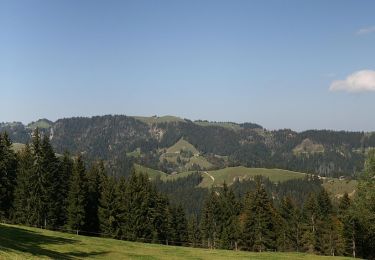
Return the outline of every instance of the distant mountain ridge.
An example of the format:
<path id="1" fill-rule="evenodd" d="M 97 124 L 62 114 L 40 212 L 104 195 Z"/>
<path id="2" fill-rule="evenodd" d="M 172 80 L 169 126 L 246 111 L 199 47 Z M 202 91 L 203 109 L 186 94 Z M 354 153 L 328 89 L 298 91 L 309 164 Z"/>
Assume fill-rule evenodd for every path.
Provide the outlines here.
<path id="1" fill-rule="evenodd" d="M 6 131 L 14 143 L 25 143 L 29 141 L 33 130 L 38 127 L 42 133 L 49 136 L 54 147 L 59 154 L 68 151 L 75 153 L 82 153 L 90 160 L 103 159 L 110 165 L 117 167 L 126 159 L 126 155 L 135 151 L 139 151 L 139 156 L 131 158 L 138 163 L 159 170 L 179 168 L 176 162 L 166 162 L 160 159 L 164 149 L 171 147 L 182 138 L 197 149 L 204 160 L 208 160 L 209 165 L 217 169 L 221 167 L 232 166 L 260 167 L 277 168 L 318 174 L 325 176 L 353 176 L 361 171 L 366 153 L 375 146 L 375 133 L 320 130 L 310 130 L 302 132 L 297 132 L 287 129 L 270 131 L 255 123 L 211 122 L 203 120 L 193 121 L 172 116 L 156 117 L 137 117 L 121 115 L 106 115 L 104 116 L 64 118 L 53 122 L 46 119 L 38 120 L 27 125 L 18 122 L 8 123 L 0 123 L 0 132 Z"/>

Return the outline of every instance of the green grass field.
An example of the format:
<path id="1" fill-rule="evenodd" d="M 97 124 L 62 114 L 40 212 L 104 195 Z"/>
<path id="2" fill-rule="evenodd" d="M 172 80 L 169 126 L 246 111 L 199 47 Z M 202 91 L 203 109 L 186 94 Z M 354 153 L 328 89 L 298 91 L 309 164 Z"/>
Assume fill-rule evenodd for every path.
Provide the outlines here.
<path id="1" fill-rule="evenodd" d="M 298 259 L 349 259 L 341 257 L 325 257 L 300 253 L 268 253 L 240 252 L 225 250 L 200 249 L 194 248 L 169 246 L 122 241 L 112 239 L 80 236 L 64 233 L 33 228 L 10 225 L 4 225 L 0 224 L 0 259 L 81 259 L 85 258 L 94 259 L 145 259 L 149 260 L 166 259 L 213 259 L 217 260 L 236 259 L 287 259 L 291 260 Z"/>
<path id="2" fill-rule="evenodd" d="M 176 122 L 185 122 L 185 120 L 181 118 L 167 115 L 168 116 L 163 116 L 159 117 L 155 116 L 150 117 L 138 116 L 134 116 L 132 117 L 147 124 L 167 123 Z"/>
<path id="3" fill-rule="evenodd" d="M 182 138 L 180 140 L 173 145 L 167 149 L 166 153 L 178 153 L 182 150 L 184 150 L 192 152 L 194 154 L 199 154 L 199 151 L 191 144 Z"/>
<path id="4" fill-rule="evenodd" d="M 228 167 L 223 169 L 212 171 L 208 171 L 203 173 L 204 178 L 200 185 L 202 187 L 209 187 L 213 185 L 222 185 L 224 181 L 229 185 L 236 180 L 241 180 L 253 178 L 258 175 L 260 175 L 268 178 L 274 182 L 281 182 L 286 181 L 292 179 L 297 179 L 306 177 L 304 173 L 296 172 L 285 170 L 277 169 L 255 168 L 248 168 L 241 166 L 236 167 Z"/>
<path id="5" fill-rule="evenodd" d="M 329 178 L 331 179 L 328 179 L 323 182 L 323 186 L 328 192 L 331 195 L 332 199 L 336 200 L 341 198 L 344 194 L 346 192 L 348 193 L 351 198 L 354 194 L 358 184 L 357 180 L 343 180 L 335 179 Z"/>
<path id="6" fill-rule="evenodd" d="M 202 126 L 217 126 L 233 130 L 237 131 L 242 129 L 240 125 L 228 122 L 217 122 L 199 121 L 194 121 L 195 124 Z"/>
<path id="7" fill-rule="evenodd" d="M 23 148 L 24 150 L 25 144 L 19 143 L 13 143 L 12 145 L 12 149 L 16 152 L 18 152 L 22 150 Z"/>
<path id="8" fill-rule="evenodd" d="M 296 172 L 285 170 L 277 169 L 255 168 L 248 168 L 240 166 L 236 167 L 228 167 L 223 169 L 211 171 L 203 171 L 201 172 L 203 179 L 199 186 L 202 187 L 210 187 L 213 185 L 219 186 L 223 184 L 224 181 L 229 185 L 233 183 L 237 179 L 241 180 L 254 178 L 255 176 L 260 175 L 268 178 L 274 182 L 281 182 L 286 181 L 292 179 L 298 179 L 306 177 L 304 173 Z M 195 171 L 189 171 L 176 174 L 172 175 L 169 175 L 163 172 L 145 167 L 137 164 L 135 164 L 135 171 L 140 172 L 147 173 L 150 179 L 154 179 L 159 176 L 161 180 L 165 181 L 172 180 L 188 176 Z"/>

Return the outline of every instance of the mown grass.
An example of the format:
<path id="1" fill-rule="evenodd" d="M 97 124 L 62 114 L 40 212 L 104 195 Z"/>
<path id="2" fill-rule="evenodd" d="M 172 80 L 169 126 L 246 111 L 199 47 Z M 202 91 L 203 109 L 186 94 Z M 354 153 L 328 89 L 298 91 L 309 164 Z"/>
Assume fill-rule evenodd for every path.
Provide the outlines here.
<path id="1" fill-rule="evenodd" d="M 185 120 L 181 118 L 167 115 L 168 116 L 163 116 L 159 117 L 155 116 L 150 117 L 138 116 L 133 116 L 135 119 L 143 122 L 147 124 L 153 124 L 164 123 L 181 122 L 185 122 Z"/>
<path id="2" fill-rule="evenodd" d="M 241 166 L 236 167 L 228 167 L 223 169 L 212 171 L 208 171 L 203 174 L 203 180 L 200 185 L 202 187 L 210 187 L 213 185 L 222 185 L 224 181 L 229 185 L 237 180 L 251 179 L 259 175 L 270 179 L 270 181 L 277 182 L 281 182 L 286 181 L 292 179 L 297 179 L 304 178 L 305 174 L 303 173 L 285 170 L 277 169 L 255 168 L 249 168 Z"/>
<path id="3" fill-rule="evenodd" d="M 167 149 L 166 153 L 178 153 L 182 150 L 189 151 L 193 154 L 199 154 L 199 151 L 191 144 L 187 141 L 182 138 L 173 145 Z"/>
<path id="4" fill-rule="evenodd" d="M 326 180 L 325 180 L 322 185 L 328 192 L 332 197 L 332 198 L 336 200 L 341 199 L 345 192 L 348 193 L 351 198 L 355 193 L 358 184 L 358 180 L 341 180 L 334 178 L 330 178 Z"/>
<path id="5" fill-rule="evenodd" d="M 245 252 L 241 251 L 238 252 L 225 250 L 199 249 L 195 248 L 170 246 L 122 241 L 112 239 L 80 236 L 64 233 L 11 225 L 0 225 L 0 259 L 81 259 L 85 258 L 94 259 L 150 259 L 154 260 L 161 259 L 218 259 L 216 260 L 237 259 L 325 259 L 331 258 L 334 259 L 346 259 L 342 257 L 325 257 L 300 253 L 274 253 L 270 252 L 264 253 Z"/>
<path id="6" fill-rule="evenodd" d="M 25 144 L 19 143 L 13 143 L 12 145 L 12 149 L 16 152 L 18 152 L 25 148 Z"/>
<path id="7" fill-rule="evenodd" d="M 225 128 L 237 131 L 242 129 L 243 128 L 239 125 L 234 123 L 226 122 L 217 122 L 199 121 L 194 121 L 195 124 L 202 126 L 216 126 Z"/>

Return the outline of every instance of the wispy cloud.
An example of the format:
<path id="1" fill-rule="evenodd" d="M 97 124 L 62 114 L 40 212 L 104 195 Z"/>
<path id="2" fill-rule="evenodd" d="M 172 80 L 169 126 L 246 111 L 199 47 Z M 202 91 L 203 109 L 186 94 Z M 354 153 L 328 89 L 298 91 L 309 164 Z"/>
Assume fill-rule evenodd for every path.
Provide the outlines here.
<path id="1" fill-rule="evenodd" d="M 362 70 L 353 73 L 347 76 L 348 77 L 344 80 L 336 80 L 332 82 L 329 88 L 330 91 L 337 91 L 356 92 L 360 92 L 375 91 L 375 71 L 373 70 Z"/>
<path id="2" fill-rule="evenodd" d="M 375 33 L 375 26 L 370 26 L 372 27 L 367 27 L 359 29 L 357 32 L 358 35 L 363 35 L 368 34 Z"/>

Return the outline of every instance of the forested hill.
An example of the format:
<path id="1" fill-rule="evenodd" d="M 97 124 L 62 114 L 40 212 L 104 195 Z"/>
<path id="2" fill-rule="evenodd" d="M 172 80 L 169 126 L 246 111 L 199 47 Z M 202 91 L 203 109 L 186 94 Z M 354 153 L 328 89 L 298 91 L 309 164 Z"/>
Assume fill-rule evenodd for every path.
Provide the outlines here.
<path id="1" fill-rule="evenodd" d="M 312 130 L 301 132 L 297 132 L 287 129 L 270 131 L 256 124 L 250 123 L 239 124 L 230 122 L 193 121 L 170 116 L 162 117 L 132 117 L 120 115 L 108 115 L 104 116 L 65 118 L 52 122 L 46 119 L 42 119 L 27 125 L 20 123 L 0 123 L 0 132 L 7 132 L 14 143 L 27 143 L 31 137 L 32 130 L 38 127 L 42 133 L 49 135 L 51 142 L 58 153 L 62 153 L 66 150 L 76 153 L 83 153 L 88 160 L 103 159 L 115 169 L 120 167 L 129 158 L 143 165 L 168 172 L 178 171 L 184 158 L 178 156 L 174 162 L 169 159 L 167 149 L 182 139 L 197 150 L 199 154 L 187 154 L 187 157 L 196 159 L 191 165 L 192 169 L 216 169 L 228 166 L 237 166 L 277 168 L 293 170 L 329 176 L 354 175 L 362 170 L 365 155 L 370 148 L 375 147 L 375 134 L 371 133 L 319 130 Z M 182 155 L 186 151 L 182 148 L 177 153 Z"/>

